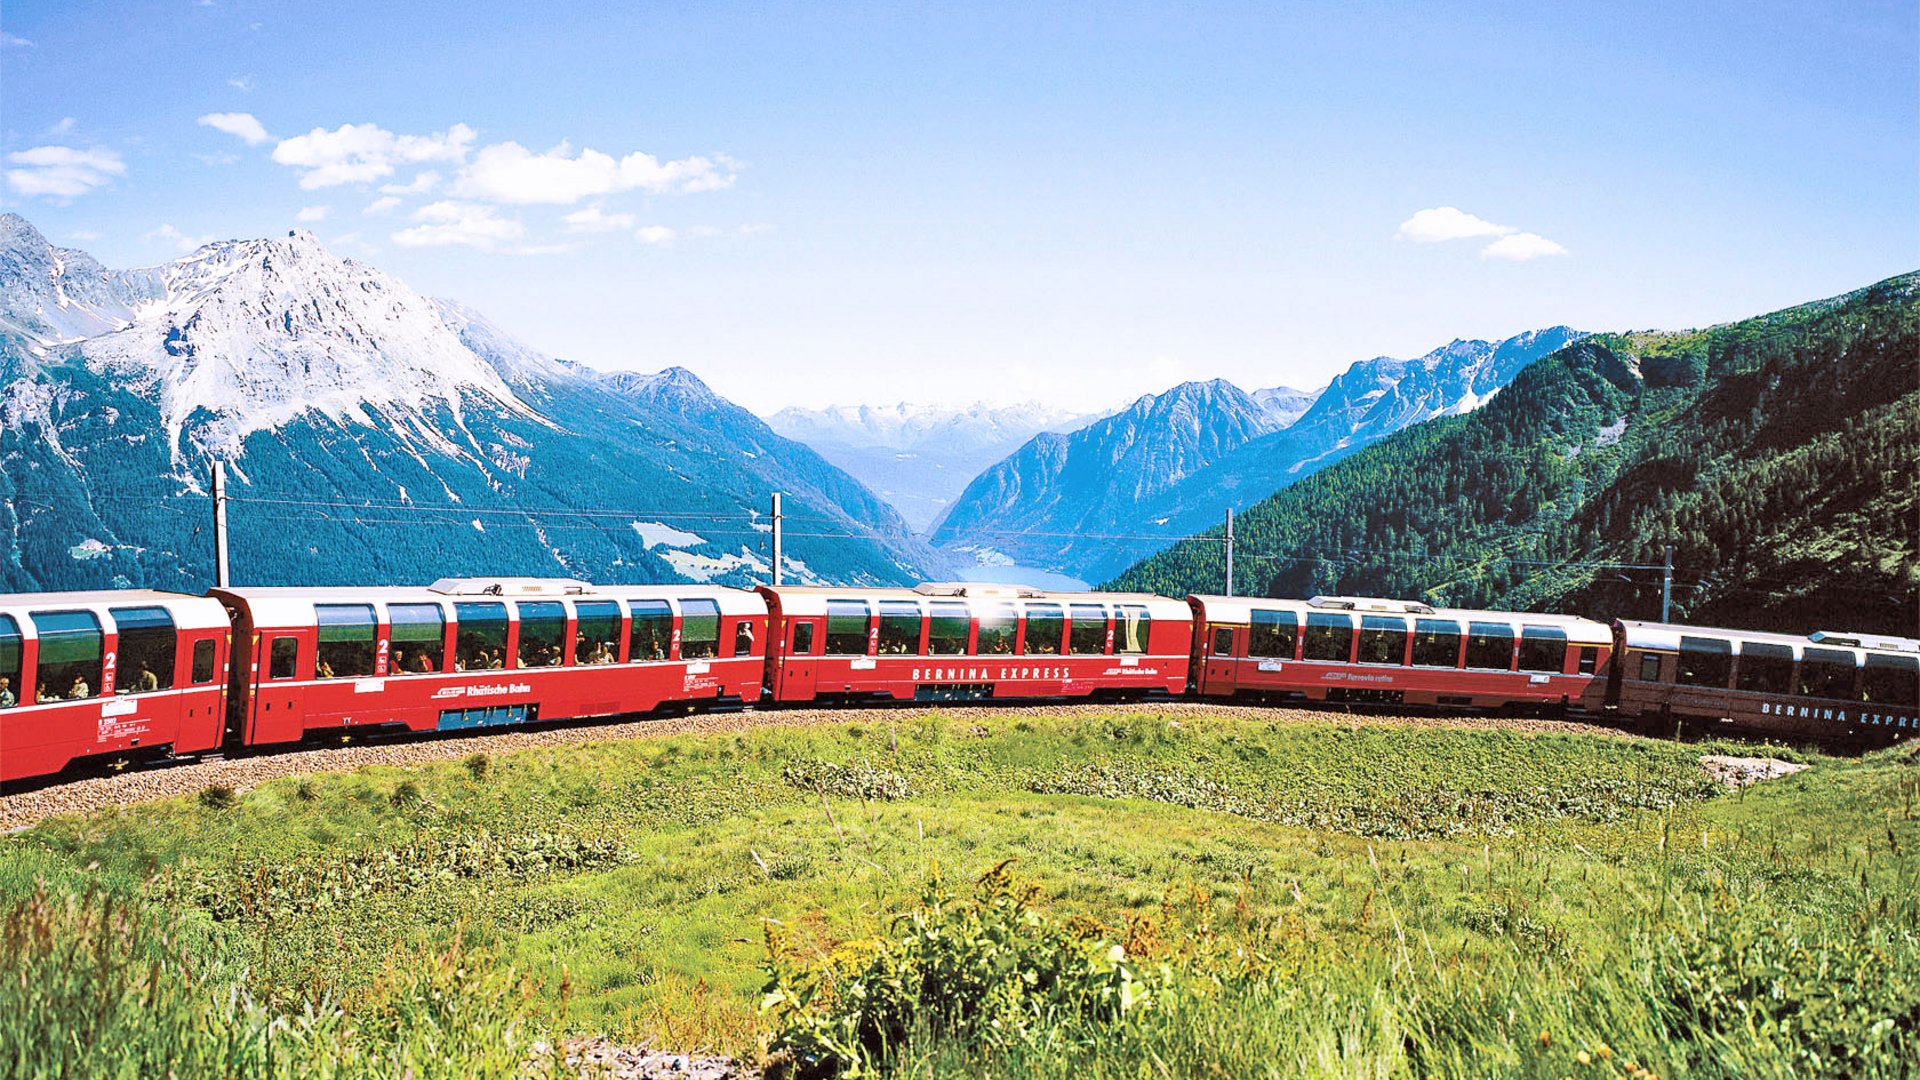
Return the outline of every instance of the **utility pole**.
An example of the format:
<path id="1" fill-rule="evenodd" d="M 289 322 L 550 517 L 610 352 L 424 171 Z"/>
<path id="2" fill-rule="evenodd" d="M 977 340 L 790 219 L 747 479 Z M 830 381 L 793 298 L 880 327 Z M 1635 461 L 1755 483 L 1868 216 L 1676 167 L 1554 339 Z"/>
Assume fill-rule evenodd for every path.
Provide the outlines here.
<path id="1" fill-rule="evenodd" d="M 1661 599 L 1661 620 L 1664 624 L 1670 620 L 1670 608 L 1673 572 L 1673 545 L 1664 545 L 1662 590 Z"/>
<path id="2" fill-rule="evenodd" d="M 782 560 L 782 493 L 774 492 L 771 496 L 771 561 L 770 584 L 775 587 L 781 585 Z"/>
<path id="3" fill-rule="evenodd" d="M 1234 530 L 1233 525 L 1234 517 L 1232 509 L 1228 508 L 1226 512 L 1225 525 L 1225 595 L 1229 597 L 1234 596 Z"/>
<path id="4" fill-rule="evenodd" d="M 230 587 L 227 515 L 227 499 L 224 463 L 217 459 L 212 462 L 212 492 L 214 515 L 214 532 L 217 587 L 224 589 Z"/>

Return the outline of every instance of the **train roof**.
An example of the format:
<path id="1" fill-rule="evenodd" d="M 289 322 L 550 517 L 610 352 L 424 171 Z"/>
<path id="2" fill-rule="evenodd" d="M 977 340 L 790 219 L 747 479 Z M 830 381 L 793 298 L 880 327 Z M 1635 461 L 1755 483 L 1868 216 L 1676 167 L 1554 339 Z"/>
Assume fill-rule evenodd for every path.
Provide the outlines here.
<path id="1" fill-rule="evenodd" d="M 146 589 L 125 589 L 11 594 L 0 594 L 0 614 L 12 615 L 24 627 L 30 629 L 29 615 L 33 612 L 88 610 L 100 617 L 113 608 L 140 607 L 164 607 L 169 611 L 177 629 L 205 629 L 229 626 L 224 610 L 215 599 L 183 593 Z"/>
<path id="2" fill-rule="evenodd" d="M 244 604 L 258 625 L 287 626 L 309 625 L 316 619 L 313 604 L 371 604 L 523 601 L 664 600 L 676 603 L 694 599 L 716 600 L 722 614 L 738 616 L 766 613 L 763 599 L 755 592 L 723 586 L 688 584 L 597 585 L 570 579 L 472 578 L 440 580 L 426 587 L 366 586 L 303 587 L 299 586 L 239 587 L 215 590 L 215 594 Z"/>
<path id="3" fill-rule="evenodd" d="M 1868 652 L 1899 655 L 1920 654 L 1920 640 L 1884 635 L 1822 631 L 1804 636 L 1767 632 L 1632 620 L 1617 620 L 1624 644 L 1637 648 L 1677 651 L 1682 636 L 1728 641 L 1737 648 L 1744 643 L 1783 645 L 1794 649 L 1797 658 L 1805 648 L 1836 649 L 1860 654 Z"/>
<path id="4" fill-rule="evenodd" d="M 912 587 L 761 586 L 759 591 L 775 594 L 784 614 L 818 615 L 824 613 L 826 601 L 834 599 L 885 600 L 918 602 L 947 600 L 1043 603 L 1123 604 L 1144 605 L 1170 617 L 1187 615 L 1184 603 L 1158 594 L 1079 591 L 1051 591 L 1029 586 L 980 582 L 931 582 Z"/>
<path id="5" fill-rule="evenodd" d="M 1422 602 L 1380 598 L 1319 596 L 1309 599 L 1252 597 L 1194 594 L 1188 600 L 1201 604 L 1207 619 L 1220 622 L 1249 623 L 1253 608 L 1299 612 L 1435 618 L 1466 622 L 1503 622 L 1517 625 L 1549 626 L 1567 630 L 1570 640 L 1601 644 L 1611 642 L 1611 634 L 1606 625 L 1585 617 L 1561 614 L 1433 607 Z"/>

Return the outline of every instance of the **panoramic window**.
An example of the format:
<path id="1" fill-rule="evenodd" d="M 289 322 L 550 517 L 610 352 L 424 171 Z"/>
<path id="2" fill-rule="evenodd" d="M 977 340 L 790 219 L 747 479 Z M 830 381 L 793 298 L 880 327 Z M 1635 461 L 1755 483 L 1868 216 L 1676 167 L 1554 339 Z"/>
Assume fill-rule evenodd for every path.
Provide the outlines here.
<path id="1" fill-rule="evenodd" d="M 445 629 L 443 613 L 438 604 L 392 604 L 388 605 L 390 654 L 389 671 L 402 675 L 441 672 L 444 661 Z"/>
<path id="2" fill-rule="evenodd" d="M 1065 616 L 1062 608 L 1057 605 L 1029 605 L 1026 609 L 1026 627 L 1024 653 L 1034 655 L 1058 655 L 1065 652 Z"/>
<path id="3" fill-rule="evenodd" d="M 673 614 L 665 600 L 638 600 L 629 602 L 631 617 L 629 632 L 629 662 L 661 661 L 669 658 L 671 646 Z"/>
<path id="4" fill-rule="evenodd" d="M 21 679 L 22 637 L 15 619 L 0 614 L 0 708 L 11 708 L 18 704 L 22 686 Z"/>
<path id="5" fill-rule="evenodd" d="M 1116 608 L 1116 652 L 1124 654 L 1144 654 L 1149 650 L 1151 617 L 1147 607 L 1140 605 L 1122 605 Z"/>
<path id="6" fill-rule="evenodd" d="M 1785 644 L 1746 642 L 1742 645 L 1737 668 L 1737 688 L 1742 691 L 1781 694 L 1790 693 L 1792 689 L 1794 662 L 1792 647 Z"/>
<path id="7" fill-rule="evenodd" d="M 918 603 L 910 601 L 881 601 L 878 637 L 878 652 L 883 655 L 914 655 L 920 653 L 922 620 Z"/>
<path id="8" fill-rule="evenodd" d="M 1682 636 L 1680 644 L 1676 682 L 1685 685 L 1725 689 L 1729 684 L 1732 672 L 1732 646 L 1730 641 L 1720 639 Z"/>
<path id="9" fill-rule="evenodd" d="M 681 601 L 681 638 L 680 659 L 708 659 L 717 657 L 720 634 L 720 616 L 718 602 L 711 600 L 696 599 Z"/>
<path id="10" fill-rule="evenodd" d="M 1400 665 L 1404 660 L 1408 635 L 1405 621 L 1397 618 L 1377 616 L 1363 616 L 1358 646 L 1358 660 L 1363 663 Z"/>
<path id="11" fill-rule="evenodd" d="M 864 601 L 829 600 L 826 605 L 827 611 L 826 654 L 865 656 L 868 650 L 868 610 Z"/>
<path id="12" fill-rule="evenodd" d="M 1296 652 L 1296 620 L 1292 612 L 1255 609 L 1251 614 L 1248 657 L 1293 659 Z"/>
<path id="13" fill-rule="evenodd" d="M 203 639 L 194 643 L 192 654 L 190 678 L 193 684 L 202 684 L 214 681 L 216 674 L 216 643 L 210 639 Z"/>
<path id="14" fill-rule="evenodd" d="M 135 694 L 167 689 L 173 686 L 176 660 L 176 631 L 169 612 L 164 607 L 110 608 L 118 636 L 115 690 L 117 694 Z"/>
<path id="15" fill-rule="evenodd" d="M 1464 665 L 1469 668 L 1512 670 L 1514 662 L 1514 632 L 1509 624 L 1473 622 L 1469 624 Z"/>
<path id="16" fill-rule="evenodd" d="M 297 637 L 275 637 L 270 644 L 269 675 L 270 680 L 289 680 L 295 678 L 297 673 L 299 648 Z"/>
<path id="17" fill-rule="evenodd" d="M 1866 663 L 1862 689 L 1863 699 L 1869 703 L 1913 708 L 1920 705 L 1920 657 L 1868 654 Z"/>
<path id="18" fill-rule="evenodd" d="M 89 612 L 31 613 L 40 640 L 35 684 L 37 701 L 77 700 L 95 697 L 101 692 L 102 678 L 103 635 L 98 619 Z"/>
<path id="19" fill-rule="evenodd" d="M 1014 651 L 1018 622 L 1014 608 L 1007 603 L 983 605 L 980 610 L 977 649 L 978 655 L 1011 655 Z"/>
<path id="20" fill-rule="evenodd" d="M 576 631 L 574 647 L 575 663 L 581 665 L 613 664 L 618 660 L 621 617 L 618 605 L 611 601 L 581 601 L 575 603 L 576 619 Z"/>
<path id="21" fill-rule="evenodd" d="M 1107 652 L 1107 612 L 1103 606 L 1075 604 L 1070 606 L 1071 625 L 1070 634 L 1070 651 L 1077 655 L 1101 655 Z"/>
<path id="22" fill-rule="evenodd" d="M 1351 657 L 1353 641 L 1353 626 L 1347 616 L 1320 612 L 1310 612 L 1307 616 L 1307 623 L 1303 637 L 1302 659 L 1347 663 Z"/>
<path id="23" fill-rule="evenodd" d="M 366 677 L 374 674 L 376 624 L 371 605 L 315 605 L 318 624 L 318 639 L 315 673 L 318 678 L 337 678 Z"/>
<path id="24" fill-rule="evenodd" d="M 1843 651 L 1808 648 L 1803 654 L 1798 683 L 1798 692 L 1805 696 L 1850 700 L 1854 695 L 1854 681 L 1858 668 L 1853 653 Z"/>
<path id="25" fill-rule="evenodd" d="M 564 641 L 566 629 L 566 615 L 564 605 L 554 601 L 528 601 L 515 604 L 519 619 L 519 635 L 517 649 L 518 667 L 532 668 L 560 666 L 564 659 Z"/>
<path id="26" fill-rule="evenodd" d="M 1460 656 L 1461 630 L 1459 623 L 1450 620 L 1416 619 L 1411 655 L 1414 666 L 1455 668 L 1459 666 Z"/>
<path id="27" fill-rule="evenodd" d="M 1546 673 L 1560 673 L 1564 671 L 1568 646 L 1568 637 L 1565 630 L 1555 627 L 1523 626 L 1519 651 L 1519 669 L 1523 671 Z"/>
<path id="28" fill-rule="evenodd" d="M 971 613 L 964 604 L 935 602 L 930 605 L 929 653 L 935 655 L 962 655 L 967 653 L 972 624 Z"/>
<path id="29" fill-rule="evenodd" d="M 455 603 L 455 616 L 457 627 L 455 654 L 455 669 L 465 671 L 504 669 L 508 626 L 506 607 L 499 603 Z"/>

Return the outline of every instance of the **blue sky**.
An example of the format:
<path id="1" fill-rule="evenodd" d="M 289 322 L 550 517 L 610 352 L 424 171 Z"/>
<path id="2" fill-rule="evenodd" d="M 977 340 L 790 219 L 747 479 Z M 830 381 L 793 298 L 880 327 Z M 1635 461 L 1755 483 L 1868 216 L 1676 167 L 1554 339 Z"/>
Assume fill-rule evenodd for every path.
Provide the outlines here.
<path id="1" fill-rule="evenodd" d="M 1041 399 L 1092 408 L 1194 377 L 1313 387 L 1355 360 L 1560 323 L 1591 329 L 1681 327 L 1723 321 L 1854 288 L 1920 265 L 1920 5 L 1896 3 L 1049 5 L 680 4 L 676 5 L 179 2 L 127 4 L 9 0 L 0 27 L 0 198 L 51 236 L 120 267 L 162 262 L 205 238 L 253 237 L 301 226 L 427 292 L 466 301 L 541 349 L 610 369 L 686 364 L 722 392 L 762 412 L 791 404 Z"/>

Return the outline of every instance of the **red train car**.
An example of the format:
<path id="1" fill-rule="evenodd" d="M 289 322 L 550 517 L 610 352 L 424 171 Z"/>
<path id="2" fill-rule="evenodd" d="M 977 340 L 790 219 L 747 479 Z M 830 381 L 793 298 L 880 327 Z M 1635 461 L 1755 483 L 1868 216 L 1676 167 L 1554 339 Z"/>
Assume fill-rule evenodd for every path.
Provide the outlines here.
<path id="1" fill-rule="evenodd" d="M 1291 696 L 1314 702 L 1354 702 L 1483 708 L 1567 705 L 1602 691 L 1613 639 L 1605 624 L 1570 616 L 1435 608 L 1419 602 L 1369 598 L 1317 597 L 1306 601 L 1197 595 L 1189 597 L 1195 620 L 1195 690 L 1204 697 Z"/>
<path id="2" fill-rule="evenodd" d="M 230 630 L 226 614 L 216 600 L 144 589 L 97 592 L 0 595 L 0 782 L 52 774 L 83 758 L 116 761 L 200 752 L 220 745 L 225 713 L 225 676 Z"/>
<path id="3" fill-rule="evenodd" d="M 1616 658 L 1606 701 L 1622 713 L 1667 726 L 1684 719 L 1756 732 L 1829 741 L 1886 742 L 1913 737 L 1920 728 L 1920 639 L 1823 631 L 1806 637 L 1661 623 L 1622 621 L 1615 623 Z"/>
<path id="4" fill-rule="evenodd" d="M 644 713 L 666 706 L 757 700 L 767 609 L 752 591 L 696 586 L 596 586 L 565 579 L 443 579 L 426 588 L 235 588 L 212 592 L 229 609 L 239 641 L 231 679 L 230 723 L 234 740 L 250 746 L 298 741 L 313 731 L 373 727 L 431 731 Z"/>
<path id="5" fill-rule="evenodd" d="M 1145 594 L 1047 592 L 1026 587 L 964 583 L 928 583 L 910 590 L 803 587 L 762 587 L 773 633 L 767 652 L 766 688 L 774 701 L 801 702 L 825 697 L 929 701 L 1178 694 L 1184 689 L 1188 672 L 1192 614 L 1182 602 Z"/>

